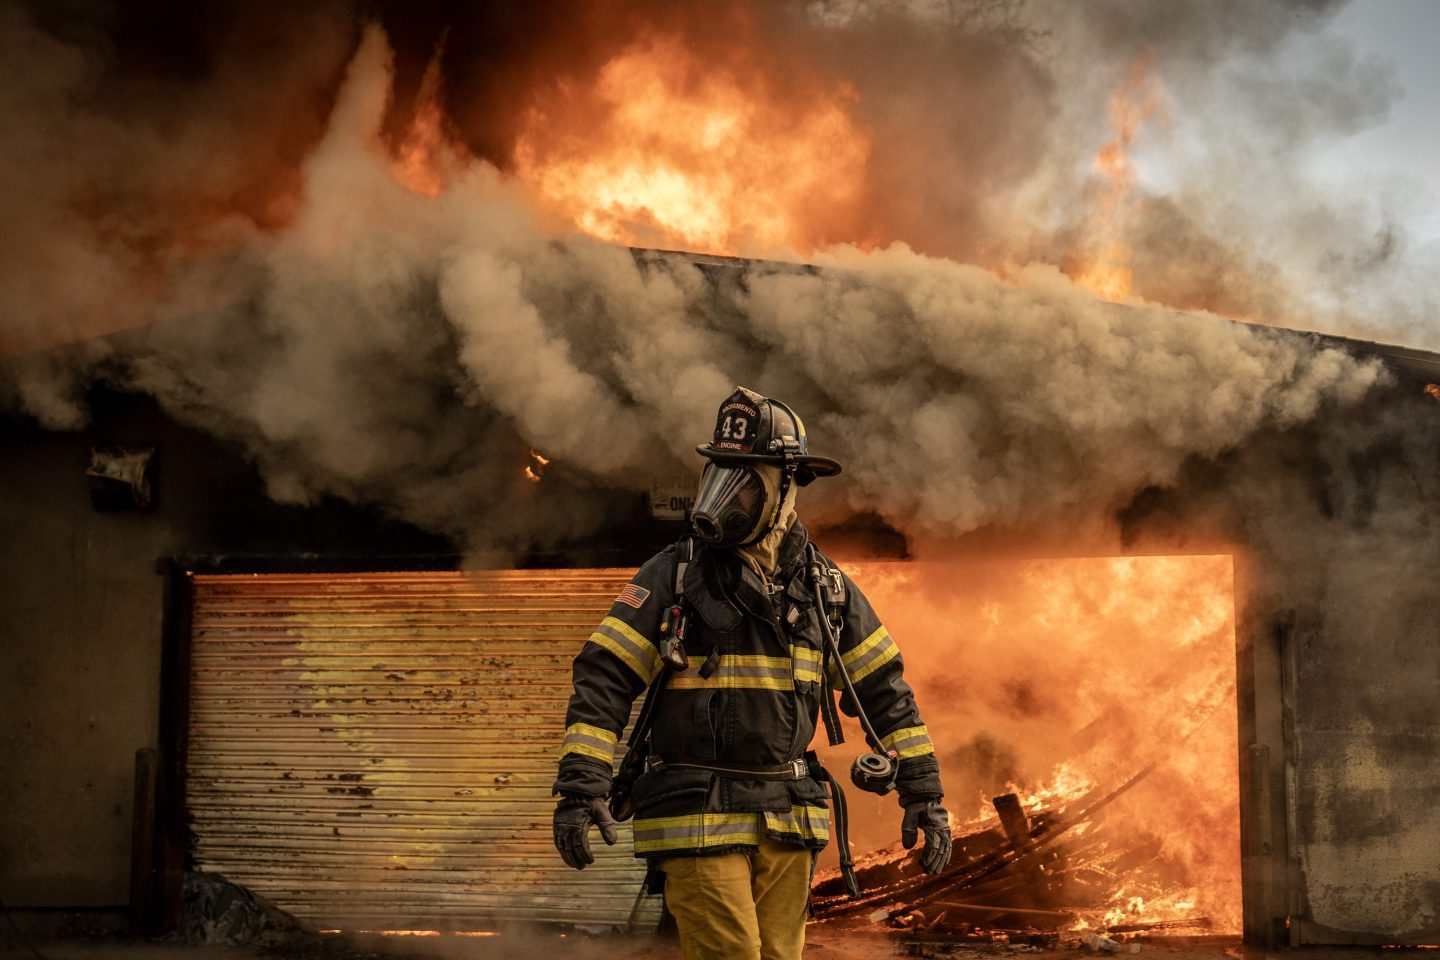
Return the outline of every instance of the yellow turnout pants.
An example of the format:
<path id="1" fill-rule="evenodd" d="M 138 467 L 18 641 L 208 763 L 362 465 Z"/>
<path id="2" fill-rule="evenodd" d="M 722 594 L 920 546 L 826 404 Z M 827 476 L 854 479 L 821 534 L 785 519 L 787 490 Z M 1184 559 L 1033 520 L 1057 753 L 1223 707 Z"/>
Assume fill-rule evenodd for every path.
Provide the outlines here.
<path id="1" fill-rule="evenodd" d="M 811 850 L 762 838 L 758 852 L 664 859 L 659 865 L 665 874 L 665 900 L 677 923 L 685 960 L 800 960 L 803 949 L 812 860 Z"/>

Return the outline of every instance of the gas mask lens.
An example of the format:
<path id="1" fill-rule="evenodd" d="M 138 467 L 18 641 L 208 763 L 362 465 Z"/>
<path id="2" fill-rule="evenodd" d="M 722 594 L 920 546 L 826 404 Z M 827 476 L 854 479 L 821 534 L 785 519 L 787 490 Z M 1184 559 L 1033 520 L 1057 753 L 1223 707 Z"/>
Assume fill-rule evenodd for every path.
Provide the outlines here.
<path id="1" fill-rule="evenodd" d="M 691 518 L 692 527 L 701 539 L 720 546 L 740 545 L 753 535 L 762 522 L 766 498 L 764 485 L 758 472 L 753 468 L 712 461 L 705 466 Z"/>

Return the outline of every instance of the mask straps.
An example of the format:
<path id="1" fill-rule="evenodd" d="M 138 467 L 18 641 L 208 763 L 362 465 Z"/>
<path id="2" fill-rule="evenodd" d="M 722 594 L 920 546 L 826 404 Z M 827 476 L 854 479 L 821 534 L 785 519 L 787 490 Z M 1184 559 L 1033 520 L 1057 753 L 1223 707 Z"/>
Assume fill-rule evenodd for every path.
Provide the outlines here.
<path id="1" fill-rule="evenodd" d="M 757 542 L 773 529 L 779 517 L 791 485 L 795 483 L 799 465 L 797 456 L 801 448 L 798 439 L 792 436 L 772 438 L 769 444 L 769 451 L 773 454 L 778 454 L 782 459 L 780 481 L 776 500 L 770 511 L 768 519 L 751 543 Z M 798 419 L 792 410 L 780 401 L 771 400 L 772 405 L 780 407 L 791 417 L 792 424 L 798 424 Z"/>
<path id="2" fill-rule="evenodd" d="M 791 484 L 795 482 L 799 466 L 798 457 L 801 448 L 798 437 L 794 436 L 773 437 L 769 445 L 772 453 L 779 454 L 782 458 L 781 478 L 776 506 L 773 511 L 769 526 L 773 527 Z M 784 402 L 771 399 L 771 406 L 781 408 L 790 417 L 792 429 L 799 433 L 799 417 Z"/>

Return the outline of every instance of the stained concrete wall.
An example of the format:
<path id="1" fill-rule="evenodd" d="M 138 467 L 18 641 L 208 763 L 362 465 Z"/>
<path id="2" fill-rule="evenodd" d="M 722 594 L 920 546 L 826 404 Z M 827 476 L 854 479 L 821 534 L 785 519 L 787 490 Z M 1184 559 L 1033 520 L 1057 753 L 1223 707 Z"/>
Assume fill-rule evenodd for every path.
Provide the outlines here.
<path id="1" fill-rule="evenodd" d="M 158 702 L 160 581 L 154 571 L 154 558 L 173 549 L 174 528 L 159 516 L 96 515 L 88 503 L 83 475 L 86 448 L 70 437 L 5 444 L 0 481 L 0 595 L 5 599 L 0 638 L 7 668 L 0 674 L 0 697 L 6 717 L 0 740 L 0 813 L 0 894 L 9 905 L 103 906 L 124 903 L 127 891 L 133 754 L 138 747 L 153 744 Z"/>
<path id="2" fill-rule="evenodd" d="M 1426 382 L 1440 382 L 1440 361 L 1397 367 L 1395 382 L 1358 409 L 1328 411 L 1308 427 L 1270 434 L 1213 462 L 1195 465 L 1178 487 L 1137 499 L 1126 519 L 1131 540 L 1151 550 L 1175 549 L 1196 529 L 1224 530 L 1243 553 L 1247 580 L 1236 584 L 1247 613 L 1241 631 L 1242 755 L 1252 743 L 1269 750 L 1268 790 L 1244 790 L 1247 878 L 1247 932 L 1260 938 L 1267 929 L 1282 943 L 1440 943 L 1440 405 L 1424 392 Z"/>
<path id="3" fill-rule="evenodd" d="M 0 736 L 0 897 L 12 907 L 112 907 L 128 902 L 134 752 L 156 742 L 159 704 L 162 586 L 155 561 L 167 555 L 293 553 L 394 555 L 452 551 L 449 543 L 334 502 L 304 509 L 267 502 L 256 475 L 235 453 L 163 417 L 146 400 L 105 394 L 97 398 L 95 425 L 80 434 L 55 434 L 21 423 L 0 423 L 0 654 L 0 700 L 5 718 Z M 158 449 L 158 508 L 148 513 L 100 513 L 89 502 L 84 474 L 92 444 L 155 445 Z"/>
<path id="4" fill-rule="evenodd" d="M 1331 426 L 1308 455 L 1289 464 L 1300 485 L 1287 502 L 1269 505 L 1268 537 L 1280 561 L 1274 575 L 1294 613 L 1294 628 L 1283 635 L 1282 693 L 1286 716 L 1288 878 L 1292 939 L 1304 943 L 1383 942 L 1440 943 L 1440 406 L 1422 392 L 1420 382 L 1401 381 L 1377 403 Z"/>
<path id="5" fill-rule="evenodd" d="M 1335 942 L 1334 932 L 1374 935 L 1382 940 L 1440 943 L 1440 513 L 1436 513 L 1425 555 L 1406 557 L 1341 542 L 1324 559 L 1329 597 L 1322 608 L 1297 626 L 1290 648 L 1293 682 L 1295 796 L 1293 802 L 1298 878 L 1303 894 L 1301 939 L 1311 942 Z"/>

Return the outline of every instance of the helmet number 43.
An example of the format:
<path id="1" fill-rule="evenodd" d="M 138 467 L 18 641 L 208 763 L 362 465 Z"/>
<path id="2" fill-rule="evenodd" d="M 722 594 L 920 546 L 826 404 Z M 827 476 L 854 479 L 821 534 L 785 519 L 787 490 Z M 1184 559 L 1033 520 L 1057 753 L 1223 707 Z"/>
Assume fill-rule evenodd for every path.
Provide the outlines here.
<path id="1" fill-rule="evenodd" d="M 747 434 L 749 423 L 747 419 L 743 417 L 727 416 L 724 420 L 722 427 L 721 437 L 725 439 L 744 440 Z"/>

